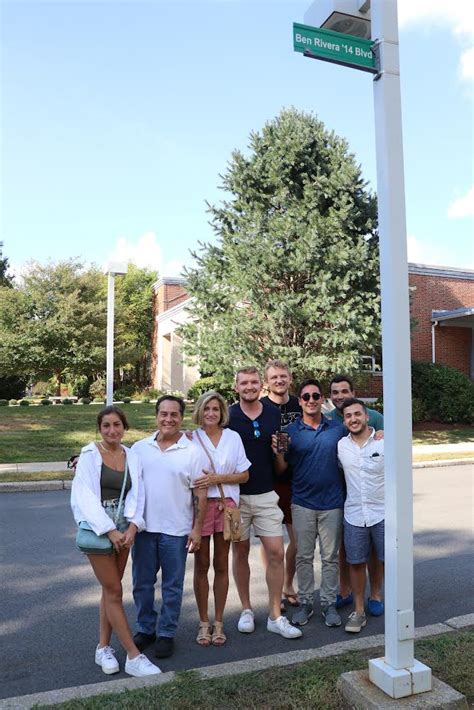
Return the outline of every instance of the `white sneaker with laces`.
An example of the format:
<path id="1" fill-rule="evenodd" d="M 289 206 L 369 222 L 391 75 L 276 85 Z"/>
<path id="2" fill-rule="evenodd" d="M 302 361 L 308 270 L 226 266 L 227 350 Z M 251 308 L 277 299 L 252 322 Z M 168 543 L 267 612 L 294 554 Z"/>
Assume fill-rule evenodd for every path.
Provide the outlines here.
<path id="1" fill-rule="evenodd" d="M 276 633 L 280 635 L 285 638 L 292 639 L 298 638 L 302 636 L 302 631 L 296 627 L 292 626 L 287 618 L 283 616 L 281 616 L 276 619 L 272 619 L 268 616 L 267 625 L 267 630 L 273 633 Z"/>
<path id="2" fill-rule="evenodd" d="M 105 674 L 113 674 L 119 672 L 119 665 L 115 657 L 115 653 L 114 649 L 107 645 L 101 648 L 98 645 L 95 652 L 95 663 L 100 666 Z"/>
<path id="3" fill-rule="evenodd" d="M 254 612 L 250 609 L 244 609 L 241 613 L 238 623 L 238 631 L 242 633 L 251 633 L 255 631 Z"/>
<path id="4" fill-rule="evenodd" d="M 127 654 L 125 666 L 125 672 L 130 675 L 136 677 L 140 677 L 162 673 L 161 670 L 148 659 L 143 653 L 134 658 L 130 660 Z"/>

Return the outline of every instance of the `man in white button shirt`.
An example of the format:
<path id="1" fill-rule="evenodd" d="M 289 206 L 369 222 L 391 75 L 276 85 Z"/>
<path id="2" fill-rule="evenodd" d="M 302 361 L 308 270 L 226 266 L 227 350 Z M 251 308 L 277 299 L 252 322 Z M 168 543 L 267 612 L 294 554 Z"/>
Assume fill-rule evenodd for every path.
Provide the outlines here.
<path id="1" fill-rule="evenodd" d="M 194 488 L 195 482 L 208 466 L 208 461 L 201 449 L 181 432 L 185 403 L 181 398 L 166 394 L 158 400 L 155 408 L 158 431 L 133 445 L 133 449 L 142 464 L 145 493 L 145 530 L 136 536 L 132 554 L 133 595 L 137 611 L 137 632 L 134 637 L 135 644 L 142 651 L 156 639 L 155 656 L 163 659 L 173 654 L 174 640 L 181 608 L 187 552 L 193 552 L 200 548 L 202 525 L 207 506 L 207 489 Z M 155 584 L 160 568 L 162 573 L 161 587 L 162 601 L 159 619 L 155 606 Z"/>
<path id="2" fill-rule="evenodd" d="M 346 479 L 347 494 L 344 506 L 344 542 L 347 560 L 350 565 L 350 574 L 355 606 L 354 610 L 350 615 L 344 630 L 353 633 L 359 632 L 366 624 L 364 600 L 366 581 L 366 568 L 372 545 L 375 551 L 379 570 L 378 579 L 383 580 L 384 548 L 384 440 L 374 438 L 375 430 L 368 426 L 369 416 L 365 403 L 355 398 L 350 398 L 345 401 L 341 408 L 344 423 L 350 433 L 338 442 L 338 456 Z M 370 596 L 380 601 L 381 597 L 381 588 L 372 588 Z"/>

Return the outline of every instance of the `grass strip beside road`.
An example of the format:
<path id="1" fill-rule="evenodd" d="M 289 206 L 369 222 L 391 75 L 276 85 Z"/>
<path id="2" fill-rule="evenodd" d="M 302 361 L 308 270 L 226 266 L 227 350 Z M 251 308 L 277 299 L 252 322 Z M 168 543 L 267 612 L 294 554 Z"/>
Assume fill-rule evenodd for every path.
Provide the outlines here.
<path id="1" fill-rule="evenodd" d="M 10 483 L 15 482 L 47 481 L 65 481 L 72 480 L 73 476 L 73 471 L 67 471 L 63 472 L 59 471 L 41 471 L 39 472 L 30 472 L 8 473 L 0 473 L 0 482 Z"/>
<path id="2" fill-rule="evenodd" d="M 36 406 L 26 407 L 0 407 L 0 463 L 25 463 L 32 462 L 65 461 L 74 453 L 79 453 L 81 448 L 92 440 L 97 440 L 96 421 L 97 415 L 101 408 L 94 405 L 54 405 L 47 407 Z M 141 403 L 121 405 L 130 425 L 130 429 L 125 433 L 124 444 L 130 445 L 152 433 L 156 428 L 154 404 Z M 191 428 L 191 408 L 187 407 L 183 428 Z"/>
<path id="3" fill-rule="evenodd" d="M 459 428 L 440 430 L 414 431 L 412 439 L 413 446 L 422 445 L 455 444 L 470 443 L 474 443 L 474 427 L 469 427 L 460 425 Z"/>
<path id="4" fill-rule="evenodd" d="M 422 454 L 414 453 L 413 458 L 413 462 L 420 463 L 424 462 L 439 461 L 445 461 L 461 459 L 470 459 L 474 458 L 473 451 L 469 452 L 437 452 Z"/>
<path id="5" fill-rule="evenodd" d="M 59 705 L 43 706 L 65 710 L 111 710 L 119 707 L 123 710 L 147 710 L 151 707 L 158 707 L 162 710 L 180 710 L 211 709 L 235 707 L 255 710 L 315 708 L 327 710 L 335 710 L 341 707 L 341 699 L 336 686 L 340 674 L 353 670 L 366 669 L 369 658 L 377 657 L 377 653 L 372 649 L 365 652 L 353 652 L 294 665 L 287 668 L 277 667 L 273 669 L 214 679 L 202 679 L 197 672 L 184 672 L 171 682 L 161 686 L 67 702 Z M 469 704 L 474 701 L 474 692 L 472 670 L 474 659 L 474 631 L 452 632 L 415 643 L 416 658 L 431 667 L 433 674 L 466 696 Z"/>

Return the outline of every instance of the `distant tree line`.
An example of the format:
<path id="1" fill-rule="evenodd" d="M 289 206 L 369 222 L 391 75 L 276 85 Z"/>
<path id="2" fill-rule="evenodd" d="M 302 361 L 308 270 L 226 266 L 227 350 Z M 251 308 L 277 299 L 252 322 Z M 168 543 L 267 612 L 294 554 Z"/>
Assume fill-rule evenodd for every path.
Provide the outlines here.
<path id="1" fill-rule="evenodd" d="M 84 396 L 90 385 L 104 378 L 106 350 L 107 278 L 95 265 L 87 266 L 77 258 L 55 263 L 31 262 L 19 279 L 7 275 L 8 261 L 0 255 L 0 396 L 7 398 L 21 394 L 12 395 L 11 386 L 50 380 L 54 382 L 54 392 L 60 394 L 63 383 L 83 390 L 79 393 Z M 157 277 L 156 273 L 130 264 L 126 275 L 115 280 L 115 340 L 114 357 L 116 386 L 126 383 L 142 388 L 149 385 L 150 351 L 153 323 L 153 285 Z"/>

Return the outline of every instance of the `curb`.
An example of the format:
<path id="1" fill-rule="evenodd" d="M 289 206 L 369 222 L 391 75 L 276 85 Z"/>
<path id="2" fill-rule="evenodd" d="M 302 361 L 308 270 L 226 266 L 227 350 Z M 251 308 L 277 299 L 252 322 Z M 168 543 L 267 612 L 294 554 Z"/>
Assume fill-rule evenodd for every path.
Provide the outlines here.
<path id="1" fill-rule="evenodd" d="M 453 466 L 462 465 L 470 465 L 474 464 L 474 458 L 465 458 L 463 459 L 446 459 L 433 461 L 415 462 L 411 465 L 413 469 L 427 468 L 438 467 Z"/>
<path id="2" fill-rule="evenodd" d="M 376 649 L 384 646 L 384 634 L 380 634 L 370 637 L 353 639 L 324 646 L 318 649 L 308 649 L 248 659 L 189 670 L 198 675 L 200 680 L 229 676 L 276 667 L 285 667 L 306 661 L 340 655 L 349 651 Z M 132 678 L 54 690 L 33 694 L 0 699 L 0 710 L 29 710 L 37 705 L 53 705 L 71 700 L 91 697 L 104 694 L 122 692 L 160 685 L 173 681 L 177 676 L 177 672 L 172 671 L 145 678 Z M 452 633 L 474 625 L 474 613 L 458 617 L 453 617 L 445 622 L 429 625 L 415 629 L 415 641 L 446 633 Z"/>
<path id="3" fill-rule="evenodd" d="M 72 480 L 57 480 L 39 481 L 30 481 L 16 482 L 0 481 L 0 493 L 25 492 L 52 491 L 55 490 L 71 490 Z M 443 460 L 425 462 L 416 462 L 411 465 L 413 469 L 420 469 L 442 467 L 453 466 L 470 465 L 474 465 L 474 458 L 461 459 Z"/>
<path id="4" fill-rule="evenodd" d="M 47 481 L 34 481 L 12 482 L 0 482 L 0 493 L 23 492 L 54 491 L 57 490 L 70 490 L 72 482 L 71 480 L 49 480 Z"/>

